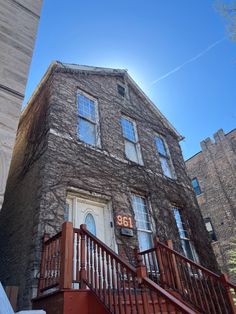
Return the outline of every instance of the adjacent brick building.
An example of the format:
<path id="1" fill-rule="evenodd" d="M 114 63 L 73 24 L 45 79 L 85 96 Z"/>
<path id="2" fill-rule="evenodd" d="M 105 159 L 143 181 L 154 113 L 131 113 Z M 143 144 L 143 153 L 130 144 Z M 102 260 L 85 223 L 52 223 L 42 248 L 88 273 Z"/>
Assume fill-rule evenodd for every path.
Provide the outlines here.
<path id="1" fill-rule="evenodd" d="M 214 141 L 209 138 L 201 142 L 202 151 L 198 153 L 186 161 L 187 170 L 190 177 L 197 196 L 198 203 L 200 207 L 210 237 L 212 241 L 212 245 L 219 265 L 223 272 L 227 272 L 235 282 L 235 275 L 230 274 L 230 251 L 235 250 L 236 232 L 236 156 L 236 128 L 225 135 L 222 129 L 214 134 Z"/>
<path id="2" fill-rule="evenodd" d="M 125 70 L 110 69 L 66 64 L 56 62 L 51 65 L 22 113 L 2 211 L 0 215 L 0 277 L 4 284 L 20 286 L 19 304 L 20 308 L 30 307 L 30 300 L 35 294 L 37 288 L 42 235 L 46 232 L 52 234 L 59 231 L 64 220 L 71 220 L 76 227 L 85 222 L 89 229 L 110 247 L 131 262 L 135 263 L 134 252 L 138 247 L 142 250 L 151 246 L 153 237 L 158 234 L 162 240 L 173 239 L 175 247 L 191 258 L 197 260 L 210 269 L 217 270 L 216 262 L 191 183 L 188 177 L 179 142 L 182 138 L 179 134 L 142 91 Z"/>
<path id="3" fill-rule="evenodd" d="M 2 205 L 9 168 L 21 109 L 23 99 L 24 99 L 25 88 L 34 47 L 38 23 L 39 22 L 42 0 L 0 0 L 0 211 Z"/>

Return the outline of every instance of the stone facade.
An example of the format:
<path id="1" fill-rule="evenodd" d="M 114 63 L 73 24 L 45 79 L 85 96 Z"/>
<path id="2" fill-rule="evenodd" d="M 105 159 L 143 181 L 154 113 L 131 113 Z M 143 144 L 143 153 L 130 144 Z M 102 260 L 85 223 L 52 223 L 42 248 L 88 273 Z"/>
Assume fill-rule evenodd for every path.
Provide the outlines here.
<path id="1" fill-rule="evenodd" d="M 186 161 L 187 170 L 191 179 L 197 178 L 201 190 L 197 198 L 203 216 L 206 220 L 210 218 L 216 238 L 212 240 L 212 244 L 218 263 L 222 271 L 228 273 L 235 282 L 235 275 L 230 274 L 229 256 L 230 251 L 235 250 L 233 243 L 235 244 L 236 229 L 236 142 L 236 128 L 225 135 L 222 129 L 214 134 L 214 142 L 209 138 L 201 142 L 202 151 L 198 153 Z"/>
<path id="2" fill-rule="evenodd" d="M 18 124 L 22 102 L 24 97 L 25 88 L 33 51 L 38 22 L 41 8 L 42 0 L 0 0 L 0 65 L 0 126 L 0 210 L 3 201 L 7 177 Z"/>
<path id="3" fill-rule="evenodd" d="M 178 230 L 172 211 L 172 206 L 177 206 L 181 209 L 183 218 L 201 263 L 212 270 L 217 271 L 217 266 L 190 181 L 186 173 L 186 169 L 179 143 L 181 137 L 165 118 L 138 87 L 125 70 L 117 70 L 62 64 L 56 61 L 49 69 L 22 114 L 18 131 L 3 208 L 0 217 L 0 238 L 2 242 L 0 246 L 0 276 L 5 284 L 20 285 L 19 308 L 29 308 L 31 297 L 35 295 L 37 287 L 42 235 L 46 232 L 52 234 L 56 233 L 60 229 L 65 217 L 66 198 L 71 192 L 75 195 L 81 193 L 92 199 L 102 198 L 110 203 L 114 219 L 119 213 L 135 217 L 131 201 L 131 193 L 144 196 L 148 203 L 148 210 L 152 225 L 152 236 L 159 235 L 161 240 L 174 239 L 176 249 L 181 250 Z M 78 121 L 77 104 L 77 90 L 82 91 L 96 99 L 98 105 L 100 148 L 88 145 L 78 139 L 76 130 Z M 122 115 L 132 118 L 136 124 L 143 165 L 129 161 L 124 152 L 124 142 L 120 120 Z M 134 220 L 134 236 L 130 237 L 122 235 L 115 221 L 108 227 L 113 229 L 118 252 L 130 262 L 134 263 L 134 252 L 138 245 L 136 225 Z M 154 140 L 155 134 L 160 134 L 166 141 L 175 171 L 175 179 L 170 179 L 163 174 Z M 117 84 L 121 84 L 125 89 L 125 98 L 117 93 Z"/>

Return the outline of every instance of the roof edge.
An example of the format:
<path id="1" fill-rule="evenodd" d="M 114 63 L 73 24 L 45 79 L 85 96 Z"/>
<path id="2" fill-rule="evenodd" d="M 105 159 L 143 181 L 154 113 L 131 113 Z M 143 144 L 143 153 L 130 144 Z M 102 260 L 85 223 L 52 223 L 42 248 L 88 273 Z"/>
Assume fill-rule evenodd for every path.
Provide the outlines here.
<path id="1" fill-rule="evenodd" d="M 128 78 L 131 82 L 139 91 L 143 96 L 150 104 L 153 109 L 157 112 L 164 124 L 166 124 L 168 127 L 170 129 L 175 133 L 179 141 L 182 141 L 184 138 L 175 128 L 162 113 L 158 108 L 153 102 L 145 93 L 138 85 L 134 80 L 129 74 L 127 71 L 126 74 Z"/>
<path id="2" fill-rule="evenodd" d="M 29 99 L 26 104 L 21 113 L 21 119 L 23 119 L 31 108 L 31 105 L 38 94 L 40 93 L 41 89 L 43 86 L 48 80 L 51 75 L 55 70 L 58 65 L 58 61 L 53 61 L 49 66 L 41 79 L 37 85 Z"/>
<path id="3" fill-rule="evenodd" d="M 58 66 L 73 70 L 84 71 L 91 71 L 98 72 L 103 71 L 109 74 L 121 74 L 126 75 L 131 84 L 134 86 L 147 101 L 150 105 L 152 109 L 156 112 L 164 124 L 169 129 L 173 131 L 179 141 L 182 141 L 184 138 L 174 127 L 151 100 L 138 85 L 130 75 L 126 69 L 119 69 L 99 67 L 83 65 L 75 64 L 65 63 L 58 61 L 53 61 L 49 66 L 42 78 L 36 87 L 33 93 L 27 102 L 26 106 L 24 108 L 21 113 L 21 119 L 23 119 L 30 109 L 32 104 L 34 100 L 41 90 L 42 86 L 46 83 L 51 75 L 55 70 Z"/>

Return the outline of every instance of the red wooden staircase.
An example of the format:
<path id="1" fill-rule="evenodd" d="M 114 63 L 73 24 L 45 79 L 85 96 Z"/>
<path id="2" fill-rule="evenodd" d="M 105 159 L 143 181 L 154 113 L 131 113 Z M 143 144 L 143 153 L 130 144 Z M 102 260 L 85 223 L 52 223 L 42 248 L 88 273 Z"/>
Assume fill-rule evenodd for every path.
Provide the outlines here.
<path id="1" fill-rule="evenodd" d="M 80 229 L 73 228 L 71 223 L 63 223 L 62 232 L 49 239 L 44 237 L 38 293 L 38 297 L 32 300 L 34 309 L 40 308 L 46 310 L 48 314 L 96 314 L 105 313 L 128 314 L 163 314 L 186 313 L 231 314 L 236 313 L 233 297 L 236 291 L 236 287 L 228 282 L 224 276 L 219 276 L 209 271 L 203 267 L 187 259 L 175 251 L 169 246 L 156 241 L 154 249 L 139 253 L 137 268 L 130 265 L 87 230 L 85 225 L 81 225 Z"/>

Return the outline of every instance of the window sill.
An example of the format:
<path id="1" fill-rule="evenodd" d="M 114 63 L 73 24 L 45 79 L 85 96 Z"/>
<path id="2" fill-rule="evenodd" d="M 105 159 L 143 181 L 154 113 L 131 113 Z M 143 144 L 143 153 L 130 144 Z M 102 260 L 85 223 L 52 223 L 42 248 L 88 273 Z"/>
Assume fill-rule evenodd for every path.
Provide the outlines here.
<path id="1" fill-rule="evenodd" d="M 173 181 L 171 182 L 176 182 L 178 178 L 176 177 L 170 177 L 163 174 L 161 175 L 168 180 Z"/>
<path id="2" fill-rule="evenodd" d="M 129 159 L 125 156 L 125 159 L 124 159 L 128 164 L 133 165 L 144 167 L 144 163 L 143 162 L 141 163 L 136 162 Z"/>

